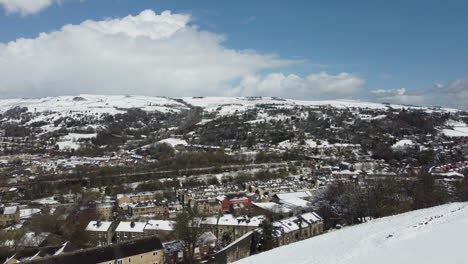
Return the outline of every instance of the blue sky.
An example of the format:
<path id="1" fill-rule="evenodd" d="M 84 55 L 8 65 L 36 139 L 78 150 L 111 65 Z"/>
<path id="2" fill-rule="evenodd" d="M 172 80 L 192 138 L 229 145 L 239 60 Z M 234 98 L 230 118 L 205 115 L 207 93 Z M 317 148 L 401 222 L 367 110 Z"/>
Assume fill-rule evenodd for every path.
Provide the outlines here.
<path id="1" fill-rule="evenodd" d="M 254 75 L 263 80 L 268 74 L 280 73 L 286 76 L 293 74 L 305 79 L 309 74 L 325 72 L 331 76 L 346 73 L 365 81 L 355 93 L 341 95 L 348 98 L 377 100 L 369 90 L 387 90 L 379 94 L 388 94 L 387 99 L 409 103 L 414 99 L 416 104 L 423 103 L 450 105 L 447 98 L 441 99 L 421 97 L 430 93 L 460 92 L 462 97 L 467 96 L 468 58 L 468 1 L 436 1 L 432 0 L 382 1 L 281 1 L 277 0 L 261 1 L 222 1 L 104 0 L 63 0 L 61 4 L 54 3 L 35 13 L 25 14 L 4 9 L 0 16 L 0 42 L 5 44 L 20 38 L 36 39 L 39 33 L 55 31 L 67 24 L 78 25 L 86 20 L 102 21 L 108 19 L 119 19 L 129 15 L 137 16 L 142 10 L 151 9 L 158 14 L 167 9 L 174 14 L 187 14 L 190 18 L 189 25 L 196 26 L 198 32 L 209 32 L 226 38 L 220 45 L 225 49 L 238 51 L 248 49 L 257 54 L 275 54 L 278 59 L 295 61 L 274 67 L 258 67 L 245 74 Z M 231 76 L 222 83 L 235 83 L 244 78 L 243 74 Z M 394 91 L 405 87 L 404 95 L 414 96 L 397 99 L 391 96 L 404 94 Z M 256 92 L 266 96 L 270 95 L 267 90 L 256 88 Z M 310 98 L 331 96 L 312 93 Z M 464 107 L 464 100 L 454 105 Z M 308 82 L 304 86 L 315 88 Z M 435 86 L 443 89 L 434 92 Z"/>

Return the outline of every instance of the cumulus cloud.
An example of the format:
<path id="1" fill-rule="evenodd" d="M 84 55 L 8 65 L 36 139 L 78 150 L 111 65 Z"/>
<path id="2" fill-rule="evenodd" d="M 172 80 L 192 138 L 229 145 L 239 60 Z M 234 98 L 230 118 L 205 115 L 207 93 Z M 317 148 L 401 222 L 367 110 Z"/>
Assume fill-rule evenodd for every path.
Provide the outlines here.
<path id="1" fill-rule="evenodd" d="M 119 94 L 129 93 L 134 94 L 175 96 L 196 95 L 218 95 L 225 92 L 219 87 L 226 87 L 228 83 L 263 70 L 291 65 L 295 61 L 278 58 L 274 55 L 260 54 L 250 50 L 244 51 L 229 49 L 223 46 L 224 36 L 200 30 L 195 26 L 190 25 L 190 16 L 182 14 L 176 14 L 166 11 L 158 15 L 149 9 L 138 15 L 100 21 L 89 20 L 77 25 L 65 25 L 60 30 L 48 33 L 42 33 L 34 39 L 20 39 L 7 43 L 0 43 L 0 93 L 4 96 L 36 96 L 86 93 Z"/>
<path id="2" fill-rule="evenodd" d="M 240 83 L 239 87 L 234 90 L 236 94 L 252 96 L 255 95 L 263 95 L 267 94 L 273 96 L 292 98 L 300 98 L 304 99 L 317 98 L 323 99 L 330 98 L 350 98 L 361 95 L 364 90 L 365 80 L 355 75 L 348 73 L 342 73 L 335 75 L 329 74 L 325 72 L 310 74 L 305 77 L 301 77 L 294 74 L 285 75 L 282 73 L 272 73 L 264 76 L 260 75 L 252 75 L 244 77 Z"/>
<path id="3" fill-rule="evenodd" d="M 54 2 L 58 2 L 58 0 L 0 0 L 0 5 L 2 5 L 5 10 L 6 14 L 19 14 L 23 16 L 29 15 L 37 13 L 53 4 Z"/>
<path id="4" fill-rule="evenodd" d="M 380 101 L 384 101 L 392 103 L 426 105 L 434 105 L 455 107 L 461 109 L 468 109 L 468 78 L 460 79 L 451 81 L 446 84 L 435 84 L 432 88 L 409 91 L 404 88 L 396 89 L 391 89 L 383 90 L 385 89 L 372 90 L 370 91 L 374 100 Z"/>
<path id="5" fill-rule="evenodd" d="M 173 14 L 167 10 L 159 15 L 148 9 L 138 15 L 100 21 L 89 20 L 77 25 L 66 25 L 56 32 L 42 33 L 35 39 L 21 39 L 0 45 L 0 91 L 3 96 L 41 96 L 85 93 L 163 95 L 168 96 L 219 95 L 245 95 L 278 96 L 292 98 L 325 98 L 350 97 L 361 92 L 366 81 L 348 72 L 334 75 L 323 72 L 301 77 L 293 74 L 273 73 L 259 76 L 260 71 L 288 66 L 296 61 L 282 59 L 272 55 L 259 54 L 251 50 L 239 51 L 223 47 L 224 36 L 200 30 L 195 26 L 190 25 L 190 16 L 182 14 Z"/>
<path id="6" fill-rule="evenodd" d="M 450 102 L 450 104 L 463 109 L 468 109 L 468 77 L 464 78 L 450 81 L 445 85 L 441 84 L 437 84 L 429 91 L 435 96 L 440 98 L 446 102 Z"/>

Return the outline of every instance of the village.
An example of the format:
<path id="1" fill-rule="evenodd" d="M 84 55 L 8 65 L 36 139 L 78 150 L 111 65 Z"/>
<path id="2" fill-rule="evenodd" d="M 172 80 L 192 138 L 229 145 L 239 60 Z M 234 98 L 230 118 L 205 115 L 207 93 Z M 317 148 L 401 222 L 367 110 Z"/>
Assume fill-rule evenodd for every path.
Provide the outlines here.
<path id="1" fill-rule="evenodd" d="M 190 260 L 206 263 L 230 263 L 260 252 L 310 238 L 370 219 L 411 210 L 429 202 L 412 193 L 422 188 L 419 181 L 431 179 L 439 196 L 430 203 L 440 203 L 464 198 L 468 165 L 467 113 L 450 109 L 342 102 L 331 104 L 309 105 L 276 98 L 258 98 L 214 99 L 199 97 L 179 99 L 165 99 L 162 105 L 147 101 L 148 112 L 140 105 L 125 109 L 111 106 L 119 100 L 132 101 L 132 97 L 109 98 L 110 110 L 90 107 L 83 110 L 82 105 L 98 97 L 58 97 L 71 105 L 65 112 L 40 111 L 40 105 L 3 109 L 0 124 L 0 171 L 1 175 L 0 242 L 5 263 L 62 263 L 67 257 L 71 263 L 86 263 L 86 259 L 94 257 L 101 263 L 131 263 L 133 258 L 147 259 L 148 263 L 186 263 Z M 398 200 L 391 200 L 392 207 L 384 211 L 372 201 L 389 202 L 389 197 L 376 197 L 391 188 L 392 193 L 403 193 Z"/>

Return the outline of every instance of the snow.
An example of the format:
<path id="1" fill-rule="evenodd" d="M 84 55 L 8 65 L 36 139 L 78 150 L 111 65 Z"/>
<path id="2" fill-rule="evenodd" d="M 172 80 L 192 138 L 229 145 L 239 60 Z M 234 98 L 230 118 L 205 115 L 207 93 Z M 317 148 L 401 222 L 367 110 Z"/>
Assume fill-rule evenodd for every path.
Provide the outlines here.
<path id="1" fill-rule="evenodd" d="M 178 145 L 183 145 L 185 146 L 189 144 L 185 141 L 186 140 L 175 138 L 166 138 L 168 139 L 164 139 L 157 142 L 157 144 L 166 143 L 174 147 Z"/>
<path id="2" fill-rule="evenodd" d="M 182 109 L 188 109 L 185 105 L 169 98 L 146 96 L 103 95 L 80 95 L 78 96 L 66 96 L 50 97 L 30 99 L 6 99 L 0 100 L 0 113 L 16 106 L 27 107 L 29 112 L 45 112 L 50 111 L 60 113 L 74 112 L 92 115 L 106 113 L 111 114 L 124 113 L 127 108 L 139 108 L 145 111 L 174 112 L 178 112 Z M 76 100 L 82 98 L 85 100 Z"/>
<path id="3" fill-rule="evenodd" d="M 153 230 L 172 231 L 174 230 L 176 222 L 175 221 L 165 220 L 149 220 L 146 225 L 145 229 Z"/>
<path id="4" fill-rule="evenodd" d="M 468 222 L 468 203 L 454 203 L 378 219 L 360 225 L 352 226 L 278 248 L 240 260 L 235 263 L 242 264 L 267 263 L 272 264 L 296 263 L 305 264 L 326 264 L 330 263 L 339 264 L 376 264 L 414 263 L 435 264 L 446 263 L 457 264 L 466 263 L 468 252 L 466 248 L 466 234 Z"/>
<path id="5" fill-rule="evenodd" d="M 86 228 L 86 231 L 105 232 L 107 232 L 112 224 L 112 222 L 108 221 L 99 221 L 99 223 L 98 225 L 98 221 L 90 221 Z"/>
<path id="6" fill-rule="evenodd" d="M 6 206 L 8 207 L 4 207 L 3 210 L 3 214 L 6 215 L 15 214 L 18 208 L 15 206 Z"/>
<path id="7" fill-rule="evenodd" d="M 254 97 L 256 98 L 248 97 L 182 97 L 181 99 L 194 106 L 202 107 L 208 112 L 216 112 L 220 115 L 233 115 L 236 111 L 240 112 L 252 109 L 258 104 L 266 104 L 277 108 L 290 109 L 299 106 L 305 106 L 309 107 L 318 106 L 331 106 L 342 109 L 347 108 L 360 108 L 379 109 L 386 110 L 389 106 L 395 109 L 412 108 L 417 109 L 421 109 L 427 112 L 435 112 L 427 107 L 422 107 L 402 105 L 397 105 L 393 104 L 389 105 L 378 103 L 355 101 L 357 100 L 332 100 L 308 101 L 285 99 L 266 97 Z M 439 111 L 453 112 L 457 110 L 452 109 L 443 108 Z M 377 119 L 384 117 L 382 116 L 378 116 Z"/>
<path id="8" fill-rule="evenodd" d="M 140 233 L 144 232 L 144 229 L 146 225 L 146 222 L 135 222 L 123 221 L 121 222 L 120 222 L 115 231 L 118 232 L 140 232 Z M 133 228 L 132 226 L 133 224 Z"/>
<path id="9" fill-rule="evenodd" d="M 401 149 L 414 145 L 413 141 L 408 139 L 403 139 L 401 140 L 400 140 L 393 145 L 392 146 L 393 149 Z"/>
<path id="10" fill-rule="evenodd" d="M 292 211 L 288 208 L 276 203 L 271 202 L 255 203 L 256 202 L 252 203 L 254 205 L 265 210 L 275 213 L 288 213 Z"/>
<path id="11" fill-rule="evenodd" d="M 209 225 L 218 225 L 216 224 L 227 226 L 246 226 L 257 227 L 262 223 L 265 218 L 264 216 L 255 216 L 250 218 L 246 216 L 242 216 L 236 217 L 232 215 L 228 214 L 226 214 L 218 218 L 215 216 L 203 218 L 201 221 L 202 224 Z"/>
<path id="12" fill-rule="evenodd" d="M 41 198 L 41 199 L 34 200 L 31 202 L 36 203 L 46 205 L 58 204 L 58 201 L 54 200 L 54 196 L 50 196 L 52 197 Z"/>
<path id="13" fill-rule="evenodd" d="M 68 241 L 64 243 L 61 248 L 56 251 L 53 255 L 54 256 L 56 256 L 62 254 L 64 251 L 69 242 Z"/>
<path id="14" fill-rule="evenodd" d="M 80 148 L 80 144 L 78 142 L 68 141 L 59 141 L 61 142 L 56 142 L 60 150 L 69 150 L 74 149 L 76 150 Z"/>
<path id="15" fill-rule="evenodd" d="M 282 193 L 280 193 L 276 194 L 276 197 L 281 200 L 296 199 L 306 198 L 310 198 L 312 195 L 310 191 L 300 191 L 300 192 Z"/>
<path id="16" fill-rule="evenodd" d="M 75 133 L 71 133 L 67 135 L 63 137 L 61 137 L 65 140 L 77 141 L 81 139 L 87 139 L 96 138 L 97 134 L 98 133 L 86 134 Z"/>
<path id="17" fill-rule="evenodd" d="M 322 220 L 323 219 L 316 214 L 312 212 L 311 212 L 300 215 L 301 216 L 296 216 L 281 220 L 276 221 L 271 224 L 275 227 L 276 227 L 274 235 L 278 237 L 285 233 L 288 233 L 301 229 L 301 225 L 305 225 L 305 223 L 301 222 L 300 219 L 302 219 L 308 224 L 313 224 Z"/>
<path id="18" fill-rule="evenodd" d="M 26 209 L 20 209 L 20 218 L 23 219 L 31 218 L 32 216 L 33 215 L 41 212 L 41 209 L 37 208 L 30 208 Z"/>
<path id="19" fill-rule="evenodd" d="M 444 135 L 448 137 L 468 137 L 468 125 L 462 121 L 458 121 L 452 120 L 451 119 L 445 122 L 446 127 L 447 126 L 451 128 L 441 129 L 443 130 L 441 130 Z"/>
<path id="20" fill-rule="evenodd" d="M 452 137 L 468 137 L 468 127 L 463 127 L 459 126 L 461 127 L 455 127 L 452 129 L 443 129 L 442 132 L 445 136 Z"/>

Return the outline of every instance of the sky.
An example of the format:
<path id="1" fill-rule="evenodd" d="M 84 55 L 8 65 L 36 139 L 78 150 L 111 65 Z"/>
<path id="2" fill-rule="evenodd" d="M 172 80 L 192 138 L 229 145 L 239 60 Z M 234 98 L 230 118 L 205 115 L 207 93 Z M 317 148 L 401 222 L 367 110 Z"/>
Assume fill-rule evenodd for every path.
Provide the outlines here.
<path id="1" fill-rule="evenodd" d="M 270 0 L 266 1 L 170 0 L 0 0 L 0 97 L 34 97 L 83 94 L 130 94 L 164 96 L 275 96 L 296 99 L 344 99 L 424 105 L 439 105 L 467 109 L 468 102 L 468 0 L 396 0 L 322 1 L 300 0 L 290 1 Z"/>

